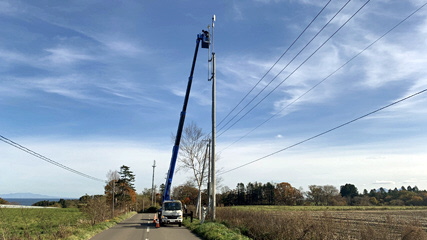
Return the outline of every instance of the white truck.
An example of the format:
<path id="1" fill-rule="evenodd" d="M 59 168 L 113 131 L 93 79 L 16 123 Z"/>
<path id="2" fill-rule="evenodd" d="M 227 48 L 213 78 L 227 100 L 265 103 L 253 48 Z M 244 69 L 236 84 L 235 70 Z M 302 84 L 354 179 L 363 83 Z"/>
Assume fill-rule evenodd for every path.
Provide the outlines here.
<path id="1" fill-rule="evenodd" d="M 170 224 L 178 224 L 179 227 L 181 227 L 183 219 L 183 207 L 181 201 L 175 200 L 165 200 L 162 205 L 162 207 L 159 212 L 158 214 L 159 216 L 159 220 L 161 225 Z"/>

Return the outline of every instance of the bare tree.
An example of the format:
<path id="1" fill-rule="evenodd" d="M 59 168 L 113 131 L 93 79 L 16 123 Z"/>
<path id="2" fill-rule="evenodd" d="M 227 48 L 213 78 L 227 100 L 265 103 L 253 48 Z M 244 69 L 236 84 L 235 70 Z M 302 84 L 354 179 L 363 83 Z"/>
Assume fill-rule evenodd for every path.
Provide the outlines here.
<path id="1" fill-rule="evenodd" d="M 199 191 L 197 208 L 200 212 L 201 198 L 201 188 L 205 182 L 207 178 L 208 159 L 207 148 L 208 141 L 205 139 L 205 135 L 199 127 L 193 122 L 184 128 L 180 146 L 180 153 L 179 158 L 180 164 L 179 169 L 186 171 L 191 171 L 193 175 L 193 179 Z"/>
<path id="2" fill-rule="evenodd" d="M 106 176 L 107 176 L 107 184 L 105 187 L 105 193 L 108 201 L 111 202 L 112 210 L 112 218 L 114 217 L 115 211 L 115 201 L 118 188 L 117 187 L 117 182 L 120 178 L 119 174 L 117 170 L 111 171 L 113 170 L 109 170 L 109 171 Z"/>
<path id="3" fill-rule="evenodd" d="M 91 222 L 92 225 L 95 225 L 97 223 L 104 221 L 109 218 L 108 217 L 108 206 L 106 202 L 105 196 L 101 195 L 97 195 L 93 196 L 85 196 L 85 201 L 86 203 L 82 210 L 89 218 Z"/>
<path id="4" fill-rule="evenodd" d="M 322 186 L 316 185 L 311 185 L 309 186 L 309 190 L 310 191 L 306 192 L 307 198 L 308 200 L 314 202 L 316 206 L 317 205 L 334 205 L 339 204 L 340 200 L 339 192 L 337 188 L 331 185 L 326 185 Z"/>

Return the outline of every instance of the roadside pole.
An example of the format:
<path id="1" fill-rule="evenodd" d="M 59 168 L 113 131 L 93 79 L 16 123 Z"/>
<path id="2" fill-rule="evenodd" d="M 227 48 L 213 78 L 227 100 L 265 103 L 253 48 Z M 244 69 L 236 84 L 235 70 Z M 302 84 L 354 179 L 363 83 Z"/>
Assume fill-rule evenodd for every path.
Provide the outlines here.
<path id="1" fill-rule="evenodd" d="M 151 190 L 152 195 L 152 199 L 151 206 L 155 206 L 154 201 L 155 192 L 154 191 L 154 176 L 156 164 L 156 163 L 155 159 L 153 164 L 152 168 L 153 167 L 152 182 L 152 192 Z"/>
<path id="2" fill-rule="evenodd" d="M 212 133 L 211 156 L 211 192 L 212 196 L 211 197 L 212 201 L 211 206 L 211 214 L 212 220 L 215 220 L 216 214 L 216 182 L 215 163 L 216 157 L 215 159 L 216 136 L 216 62 L 214 48 L 214 23 L 216 19 L 215 15 L 213 15 L 212 20 L 212 27 L 210 35 L 211 39 L 211 46 L 210 44 L 211 49 L 212 59 L 211 58 L 212 66 L 212 73 L 211 77 L 212 85 Z"/>

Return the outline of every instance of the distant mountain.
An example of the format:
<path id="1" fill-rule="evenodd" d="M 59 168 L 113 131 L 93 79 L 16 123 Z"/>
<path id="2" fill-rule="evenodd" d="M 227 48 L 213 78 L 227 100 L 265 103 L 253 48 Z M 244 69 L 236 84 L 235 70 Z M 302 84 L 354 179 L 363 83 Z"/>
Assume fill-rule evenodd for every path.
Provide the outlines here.
<path id="1" fill-rule="evenodd" d="M 2 198 L 17 199 L 23 198 L 40 199 L 59 199 L 59 197 L 45 195 L 29 193 L 11 193 L 9 194 L 0 194 L 1 199 Z"/>

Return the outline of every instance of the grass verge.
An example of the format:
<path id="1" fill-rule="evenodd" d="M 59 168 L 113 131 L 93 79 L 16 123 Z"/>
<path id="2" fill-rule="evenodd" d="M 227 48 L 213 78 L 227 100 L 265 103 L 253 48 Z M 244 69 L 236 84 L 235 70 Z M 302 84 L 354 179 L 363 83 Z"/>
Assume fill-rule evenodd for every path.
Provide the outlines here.
<path id="1" fill-rule="evenodd" d="M 65 238 L 67 240 L 85 240 L 89 239 L 99 233 L 114 226 L 119 223 L 131 217 L 137 213 L 135 212 L 129 212 L 129 213 L 121 215 L 112 219 L 93 225 L 88 226 L 84 228 L 78 228 L 74 231 L 72 236 Z"/>
<path id="2" fill-rule="evenodd" d="M 220 223 L 214 222 L 205 222 L 202 225 L 198 219 L 194 219 L 192 224 L 188 218 L 182 223 L 193 232 L 205 240 L 249 240 L 251 239 L 243 235 L 242 235 L 238 229 L 231 229 Z"/>

